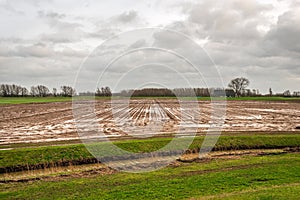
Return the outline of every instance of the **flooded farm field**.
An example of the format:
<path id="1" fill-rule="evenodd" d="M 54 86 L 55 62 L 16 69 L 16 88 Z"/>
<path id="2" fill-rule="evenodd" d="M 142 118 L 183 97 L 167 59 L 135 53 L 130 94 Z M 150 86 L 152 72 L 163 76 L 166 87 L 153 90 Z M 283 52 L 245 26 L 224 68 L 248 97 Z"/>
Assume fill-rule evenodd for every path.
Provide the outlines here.
<path id="1" fill-rule="evenodd" d="M 183 134 L 195 130 L 199 133 L 207 131 L 211 124 L 212 106 L 210 101 L 200 101 L 196 104 L 200 107 L 195 108 L 195 102 L 186 102 L 184 110 L 177 100 L 167 99 L 156 100 L 144 99 L 130 101 L 129 107 L 123 104 L 116 104 L 112 105 L 110 101 L 106 100 L 100 100 L 95 103 L 95 112 L 96 120 L 101 130 L 105 135 L 116 137 L 129 135 L 134 135 L 141 136 L 171 133 L 178 131 Z M 72 108 L 72 102 L 61 102 L 57 103 L 25 104 L 0 106 L 0 144 L 32 142 L 42 142 L 61 141 L 78 139 L 78 135 Z M 296 131 L 296 127 L 300 125 L 300 104 L 293 102 L 285 102 L 245 101 L 228 101 L 226 107 L 226 114 L 222 131 L 266 131 L 270 132 L 287 131 Z M 191 113 L 195 114 L 199 117 L 194 118 Z"/>

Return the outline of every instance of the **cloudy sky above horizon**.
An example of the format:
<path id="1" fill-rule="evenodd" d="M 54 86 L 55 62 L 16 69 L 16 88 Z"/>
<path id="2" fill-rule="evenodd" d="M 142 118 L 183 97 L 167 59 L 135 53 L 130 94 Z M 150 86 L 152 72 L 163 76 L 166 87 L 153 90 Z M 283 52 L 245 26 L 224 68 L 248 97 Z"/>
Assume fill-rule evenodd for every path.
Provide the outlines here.
<path id="1" fill-rule="evenodd" d="M 300 91 L 300 0 L 263 0 L 259 1 L 249 0 L 195 0 L 168 0 L 164 1 L 124 0 L 101 1 L 83 0 L 74 1 L 68 0 L 6 0 L 0 0 L 0 83 L 14 83 L 26 86 L 43 84 L 51 88 L 63 85 L 73 85 L 80 67 L 97 47 L 113 36 L 124 32 L 147 27 L 156 27 L 169 29 L 186 35 L 202 47 L 212 60 L 226 86 L 231 79 L 237 77 L 247 77 L 250 81 L 250 88 L 258 89 L 263 93 L 267 93 L 270 87 L 278 93 L 288 89 L 292 91 Z M 124 74 L 124 69 L 134 71 L 134 80 L 139 80 L 139 84 L 143 84 L 143 80 L 155 83 L 157 78 L 168 80 L 168 86 L 179 87 L 177 77 L 172 75 L 172 70 L 167 70 L 168 66 L 173 66 L 188 79 L 193 80 L 194 86 L 205 87 L 201 81 L 197 82 L 196 74 L 174 58 L 165 52 L 151 53 L 143 51 L 134 53 L 119 60 L 118 65 L 111 73 Z M 177 38 L 172 38 L 166 31 L 155 35 L 151 42 L 167 49 L 172 50 L 183 48 L 181 52 L 194 52 L 191 48 Z M 149 41 L 139 40 L 128 46 L 144 47 Z M 131 88 L 134 84 L 132 77 L 127 77 L 128 82 L 120 84 L 125 88 Z M 103 82 L 113 88 L 119 88 L 112 85 L 120 79 L 107 78 L 111 80 Z M 84 75 L 87 83 L 78 90 L 89 90 L 88 81 L 92 78 Z M 92 67 L 90 73 L 94 74 L 104 69 Z M 156 63 L 149 72 L 148 63 Z M 209 72 L 202 71 L 203 75 L 210 79 Z M 145 68 L 135 71 L 137 65 Z M 142 61 L 134 59 L 138 57 L 144 57 Z M 118 44 L 113 47 L 118 49 Z"/>

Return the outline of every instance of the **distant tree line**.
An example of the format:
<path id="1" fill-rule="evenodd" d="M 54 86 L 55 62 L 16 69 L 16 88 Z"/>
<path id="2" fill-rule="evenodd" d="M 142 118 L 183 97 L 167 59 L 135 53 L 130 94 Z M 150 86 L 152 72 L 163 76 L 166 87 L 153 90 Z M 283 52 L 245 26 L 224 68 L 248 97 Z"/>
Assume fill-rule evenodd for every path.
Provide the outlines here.
<path id="1" fill-rule="evenodd" d="M 108 97 L 112 96 L 112 92 L 110 88 L 111 87 L 105 86 L 107 87 L 102 87 L 100 88 L 98 87 L 95 92 L 89 92 L 91 91 L 83 92 L 79 93 L 79 96 L 95 96 L 104 97 Z"/>
<path id="2" fill-rule="evenodd" d="M 13 97 L 24 96 L 28 96 L 28 90 L 24 87 L 18 85 L 12 84 L 13 85 L 5 84 L 1 84 L 0 87 L 0 96 L 7 97 Z"/>
<path id="3" fill-rule="evenodd" d="M 153 96 L 160 97 L 172 97 L 179 96 L 177 97 L 196 96 L 201 96 L 206 97 L 210 96 L 210 90 L 207 88 L 177 88 L 173 89 L 161 88 L 143 88 L 145 89 L 133 90 L 123 90 L 118 94 L 115 95 L 123 96 L 144 97 L 149 97 Z"/>
<path id="4" fill-rule="evenodd" d="M 75 89 L 69 86 L 61 86 L 61 92 L 62 90 L 61 95 L 62 96 L 67 97 L 71 97 L 76 95 L 76 93 Z"/>
<path id="5" fill-rule="evenodd" d="M 107 97 L 112 96 L 112 93 L 110 88 L 108 87 L 100 87 L 102 88 L 97 88 L 95 95 L 96 96 L 106 96 Z"/>
<path id="6" fill-rule="evenodd" d="M 75 89 L 70 86 L 61 86 L 61 92 L 57 92 L 57 88 L 53 88 L 52 92 L 50 92 L 49 88 L 43 85 L 31 86 L 29 91 L 26 87 L 23 87 L 19 85 L 11 84 L 1 84 L 0 87 L 0 96 L 5 97 L 24 97 L 28 96 L 37 97 L 58 96 L 71 97 L 75 95 L 76 95 L 76 93 Z"/>
<path id="7" fill-rule="evenodd" d="M 224 96 L 229 97 L 233 97 L 237 96 L 235 91 L 233 89 L 213 88 L 177 88 L 173 89 L 161 88 L 143 88 L 145 89 L 131 90 L 124 90 L 117 94 L 114 95 L 119 96 L 131 97 L 129 96 L 137 97 L 173 97 L 177 96 L 178 97 L 189 97 L 193 96 L 202 97 L 209 97 L 211 96 L 216 97 L 220 97 Z M 240 92 L 239 96 L 258 96 L 260 95 L 258 90 L 252 89 L 254 90 L 247 89 L 245 89 Z"/>
<path id="8" fill-rule="evenodd" d="M 221 88 L 177 88 L 173 89 L 161 88 L 146 88 L 134 90 L 122 90 L 121 92 L 113 94 L 116 96 L 133 97 L 190 97 L 188 96 L 207 97 L 213 96 L 217 97 L 224 96 L 228 97 L 253 96 L 262 96 L 257 89 L 249 89 L 247 88 L 250 82 L 247 78 L 240 77 L 242 78 L 236 78 L 230 81 L 227 89 Z M 61 86 L 59 92 L 55 87 L 50 92 L 49 88 L 43 85 L 32 86 L 29 91 L 26 87 L 14 84 L 0 84 L 0 96 L 5 97 L 24 97 L 28 96 L 37 97 L 57 96 L 70 97 L 77 95 L 76 90 L 70 86 Z M 78 94 L 81 96 L 91 96 L 108 97 L 112 96 L 112 92 L 109 86 L 104 87 L 98 87 L 95 92 L 82 92 Z M 287 90 L 282 93 L 273 94 L 271 87 L 268 92 L 270 93 L 265 96 L 272 96 L 295 97 L 300 97 L 300 92 L 291 92 Z"/>
<path id="9" fill-rule="evenodd" d="M 267 96 L 271 96 L 286 97 L 300 97 L 300 91 L 294 91 L 293 94 L 290 90 L 286 90 L 282 93 L 270 94 Z"/>

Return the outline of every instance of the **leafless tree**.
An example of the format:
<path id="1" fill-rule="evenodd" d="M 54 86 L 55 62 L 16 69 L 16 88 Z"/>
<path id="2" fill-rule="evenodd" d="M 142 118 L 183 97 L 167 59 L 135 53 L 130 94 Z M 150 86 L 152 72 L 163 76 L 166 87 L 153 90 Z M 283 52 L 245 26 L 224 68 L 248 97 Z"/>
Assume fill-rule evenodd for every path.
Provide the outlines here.
<path id="1" fill-rule="evenodd" d="M 291 94 L 290 90 L 286 90 L 285 92 L 284 90 L 283 96 L 288 97 L 292 96 L 291 95 Z"/>
<path id="2" fill-rule="evenodd" d="M 22 87 L 21 94 L 22 97 L 28 96 L 28 91 L 26 87 Z"/>
<path id="3" fill-rule="evenodd" d="M 50 95 L 50 91 L 49 90 L 46 86 L 42 85 L 38 85 L 36 86 L 32 86 L 30 91 L 30 95 L 36 97 L 45 97 Z"/>
<path id="4" fill-rule="evenodd" d="M 53 88 L 52 93 L 52 94 L 55 98 L 57 95 L 57 89 L 55 88 Z"/>
<path id="5" fill-rule="evenodd" d="M 7 84 L 2 84 L 0 87 L 1 92 L 1 96 L 7 97 L 11 96 L 11 86 Z"/>
<path id="6" fill-rule="evenodd" d="M 228 87 L 232 88 L 234 90 L 235 94 L 235 95 L 239 97 L 249 84 L 251 82 L 246 78 L 242 77 L 240 78 L 236 78 L 230 81 L 230 84 L 229 82 Z"/>
<path id="7" fill-rule="evenodd" d="M 161 88 L 142 88 L 144 89 L 132 90 L 122 90 L 120 93 L 121 96 L 125 96 L 146 97 L 174 97 L 175 95 L 179 97 L 196 96 L 202 96 L 202 97 L 206 96 L 210 96 L 210 93 L 208 88 L 177 88 L 173 89 Z"/>
<path id="8" fill-rule="evenodd" d="M 61 86 L 62 93 L 61 94 L 62 96 L 67 97 L 71 97 L 75 95 L 76 93 L 75 89 L 70 86 Z"/>
<path id="9" fill-rule="evenodd" d="M 17 97 L 18 96 L 22 93 L 21 92 L 22 87 L 14 84 L 10 86 L 11 88 L 11 96 Z"/>
<path id="10" fill-rule="evenodd" d="M 273 94 L 272 90 L 273 89 L 269 88 L 269 96 L 272 96 Z"/>
<path id="11" fill-rule="evenodd" d="M 14 97 L 23 96 L 27 94 L 24 94 L 26 88 L 24 88 L 18 85 L 12 84 L 13 85 L 5 84 L 1 84 L 0 87 L 0 96 L 9 97 Z"/>
<path id="12" fill-rule="evenodd" d="M 95 94 L 95 96 L 102 96 L 102 93 L 100 89 L 98 87 Z"/>
<path id="13" fill-rule="evenodd" d="M 49 96 L 50 92 L 48 88 L 46 86 L 42 85 L 38 85 L 37 88 L 38 92 L 38 96 L 43 97 Z"/>
<path id="14" fill-rule="evenodd" d="M 105 87 L 105 96 L 112 96 L 112 93 L 110 88 L 109 87 Z"/>
<path id="15" fill-rule="evenodd" d="M 95 95 L 98 96 L 112 96 L 112 93 L 110 88 L 108 87 L 101 87 L 101 89 L 99 88 L 97 88 Z"/>
<path id="16" fill-rule="evenodd" d="M 34 97 L 38 95 L 38 92 L 36 87 L 35 86 L 31 86 L 30 91 L 30 95 Z"/>

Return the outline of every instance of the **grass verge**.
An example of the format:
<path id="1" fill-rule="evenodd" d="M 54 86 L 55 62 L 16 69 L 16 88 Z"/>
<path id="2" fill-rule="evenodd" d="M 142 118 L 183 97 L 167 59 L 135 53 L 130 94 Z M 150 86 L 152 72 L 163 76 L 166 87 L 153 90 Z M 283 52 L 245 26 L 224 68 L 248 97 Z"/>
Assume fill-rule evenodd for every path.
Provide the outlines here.
<path id="1" fill-rule="evenodd" d="M 22 148 L 10 150 L 4 150 L 0 151 L 0 172 L 4 173 L 8 171 L 20 171 L 24 170 L 46 168 L 54 166 L 76 165 L 81 163 L 83 164 L 96 162 L 96 161 L 83 144 L 73 144 L 75 145 L 57 146 L 36 147 L 30 148 Z M 221 136 L 214 148 L 214 150 L 230 150 L 253 149 L 266 149 L 290 147 L 298 147 L 300 143 L 300 134 L 286 134 L 284 135 L 248 135 L 226 136 Z M 134 140 L 116 141 L 114 144 L 125 150 L 133 152 L 153 152 L 163 147 L 170 142 L 171 138 L 153 138 L 155 139 L 141 140 Z M 188 151 L 193 152 L 198 152 L 202 144 L 204 137 L 200 136 L 195 138 L 190 146 Z M 107 143 L 103 142 L 96 145 L 104 147 Z"/>
<path id="2" fill-rule="evenodd" d="M 88 177 L 71 177 L 61 180 L 41 181 L 37 181 L 26 183 L 13 183 L 3 184 L 0 190 L 0 198 L 5 199 L 286 199 L 298 199 L 300 191 L 300 153 L 285 154 L 251 157 L 247 156 L 232 160 L 218 159 L 205 163 L 195 163 L 183 164 L 177 167 L 171 166 L 154 172 L 138 174 L 131 173 L 118 173 L 107 175 Z"/>
<path id="3" fill-rule="evenodd" d="M 43 103 L 60 102 L 68 102 L 72 100 L 72 98 L 70 97 L 0 97 L 0 105 L 11 104 L 19 104 L 36 103 Z"/>
<path id="4" fill-rule="evenodd" d="M 72 97 L 0 97 L 0 105 L 15 104 L 37 103 L 42 103 L 61 102 L 68 102 L 72 101 Z M 230 97 L 226 98 L 220 97 L 221 98 L 215 97 L 213 97 L 213 100 L 217 100 L 238 101 L 283 101 L 300 102 L 300 97 Z M 137 99 L 135 100 L 144 99 L 159 99 L 163 100 L 164 99 L 168 100 L 169 99 L 176 99 L 176 97 L 132 97 L 132 99 Z M 212 99 L 209 97 L 198 97 L 197 99 L 201 101 L 209 101 Z M 109 97 L 96 97 L 96 100 L 107 100 L 112 99 Z M 180 97 L 180 99 L 190 100 L 194 100 L 194 98 L 188 97 Z M 77 97 L 77 99 L 93 99 L 93 97 Z M 117 97 L 112 97 L 118 99 L 119 97 L 115 96 Z"/>

